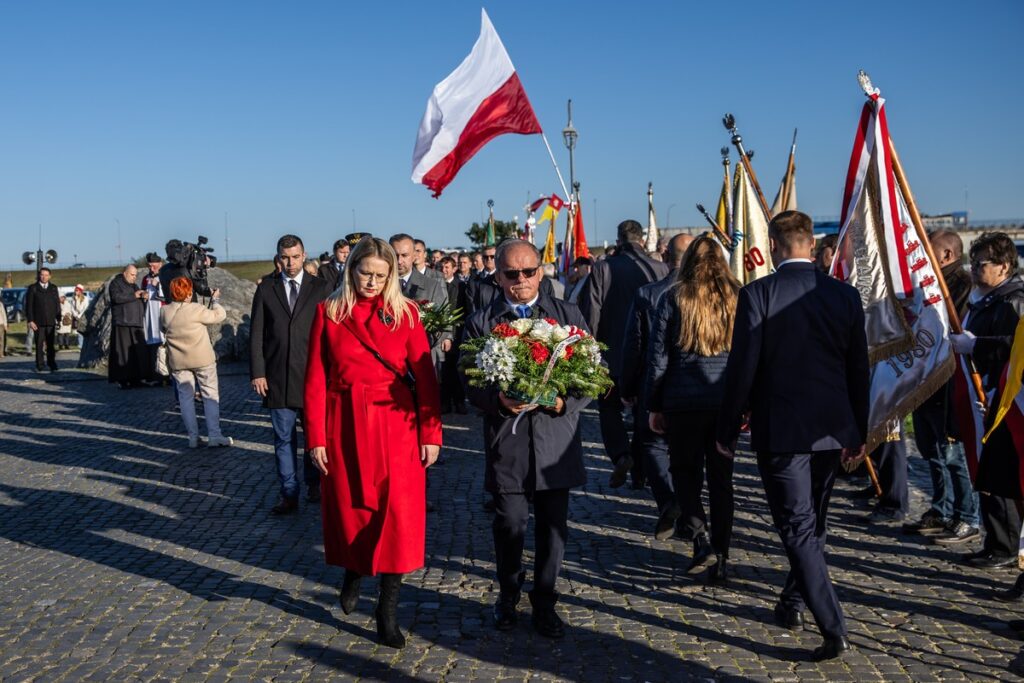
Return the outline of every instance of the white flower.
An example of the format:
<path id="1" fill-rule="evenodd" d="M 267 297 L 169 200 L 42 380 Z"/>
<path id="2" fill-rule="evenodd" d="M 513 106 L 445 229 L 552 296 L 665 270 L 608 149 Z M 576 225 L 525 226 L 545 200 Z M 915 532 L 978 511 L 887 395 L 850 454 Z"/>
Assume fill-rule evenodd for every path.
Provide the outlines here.
<path id="1" fill-rule="evenodd" d="M 566 339 L 570 336 L 569 331 L 566 327 L 556 325 L 552 331 L 551 337 L 551 341 L 556 344 L 557 344 Z"/>
<path id="2" fill-rule="evenodd" d="M 515 359 L 509 347 L 502 339 L 493 337 L 488 339 L 484 346 L 477 355 L 475 361 L 476 366 L 482 371 L 487 382 L 498 384 L 511 382 L 513 378 L 513 371 Z"/>
<path id="3" fill-rule="evenodd" d="M 521 318 L 513 321 L 509 324 L 514 328 L 521 334 L 524 334 L 530 330 L 533 324 L 533 320 L 526 318 Z"/>
<path id="4" fill-rule="evenodd" d="M 543 319 L 535 319 L 530 330 L 526 336 L 549 345 L 552 343 L 552 335 L 555 327 Z"/>

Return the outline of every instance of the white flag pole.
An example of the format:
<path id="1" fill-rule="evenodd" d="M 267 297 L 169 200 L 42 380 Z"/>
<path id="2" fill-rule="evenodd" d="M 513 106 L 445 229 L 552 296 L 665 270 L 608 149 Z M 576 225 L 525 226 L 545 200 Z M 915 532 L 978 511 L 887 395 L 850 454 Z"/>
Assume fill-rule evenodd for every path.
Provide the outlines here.
<path id="1" fill-rule="evenodd" d="M 541 135 L 544 143 L 557 175 L 565 196 L 566 200 L 570 202 L 574 199 L 570 195 L 560 170 L 553 154 L 552 149 L 546 137 L 542 130 Z"/>

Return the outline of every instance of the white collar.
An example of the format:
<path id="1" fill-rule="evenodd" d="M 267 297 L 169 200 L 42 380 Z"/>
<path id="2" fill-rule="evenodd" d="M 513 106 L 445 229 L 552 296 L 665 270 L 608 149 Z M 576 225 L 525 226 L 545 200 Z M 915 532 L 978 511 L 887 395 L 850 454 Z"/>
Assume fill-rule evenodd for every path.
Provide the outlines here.
<path id="1" fill-rule="evenodd" d="M 290 280 L 294 280 L 299 288 L 301 288 L 305 274 L 305 270 L 303 267 L 294 278 L 290 278 L 283 270 L 281 275 L 282 279 L 285 284 Z"/>
<path id="2" fill-rule="evenodd" d="M 812 264 L 815 262 L 809 258 L 791 258 L 783 261 L 774 267 L 777 270 L 781 269 L 784 266 L 791 263 L 808 263 Z"/>
<path id="3" fill-rule="evenodd" d="M 539 299 L 539 292 L 533 299 L 528 302 L 518 303 L 512 301 L 505 296 L 505 300 L 507 304 L 511 310 L 515 311 L 518 306 L 525 305 L 531 307 L 531 309 L 536 305 Z"/>

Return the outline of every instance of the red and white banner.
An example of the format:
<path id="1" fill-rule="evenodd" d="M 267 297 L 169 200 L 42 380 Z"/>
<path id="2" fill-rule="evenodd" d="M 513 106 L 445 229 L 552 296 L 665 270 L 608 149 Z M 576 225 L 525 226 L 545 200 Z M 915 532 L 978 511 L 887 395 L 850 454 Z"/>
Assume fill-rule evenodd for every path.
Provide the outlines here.
<path id="1" fill-rule="evenodd" d="M 970 369 L 965 358 L 957 355 L 957 366 L 954 377 L 953 409 L 961 440 L 964 446 L 970 477 L 974 481 L 982 451 L 982 438 L 984 434 L 983 418 L 979 397 L 970 375 Z"/>
<path id="2" fill-rule="evenodd" d="M 486 12 L 482 10 L 482 22 L 480 35 L 471 52 L 452 73 L 434 88 L 418 131 L 413 157 L 412 181 L 427 186 L 437 198 L 462 167 L 479 149 L 496 136 L 508 133 L 527 134 L 542 133 L 541 128 L 512 63 Z"/>
<path id="3" fill-rule="evenodd" d="M 869 430 L 866 443 L 869 451 L 884 440 L 890 429 L 946 383 L 954 369 L 954 356 L 949 339 L 948 315 L 935 267 L 916 234 L 907 204 L 895 179 L 888 128 L 883 107 L 884 101 L 875 91 L 865 106 L 858 127 L 847 179 L 842 212 L 842 226 L 831 274 L 858 288 L 866 314 L 866 329 L 871 367 Z"/>

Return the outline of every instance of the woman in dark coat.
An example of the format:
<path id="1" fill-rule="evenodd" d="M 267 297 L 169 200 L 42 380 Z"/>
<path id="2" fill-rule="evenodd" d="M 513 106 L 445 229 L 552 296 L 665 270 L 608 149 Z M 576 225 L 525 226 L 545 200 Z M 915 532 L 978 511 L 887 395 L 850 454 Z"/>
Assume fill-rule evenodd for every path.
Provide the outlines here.
<path id="1" fill-rule="evenodd" d="M 120 275 L 114 277 L 107 288 L 111 305 L 112 332 L 108 365 L 108 378 L 111 383 L 116 382 L 123 388 L 130 388 L 138 386 L 145 380 L 151 378 L 156 369 L 149 367 L 150 357 L 147 352 L 144 328 L 144 316 L 147 293 L 137 286 L 137 268 L 133 265 L 128 265 Z"/>
<path id="2" fill-rule="evenodd" d="M 719 244 L 711 237 L 702 236 L 691 244 L 684 255 L 675 283 L 665 293 L 658 304 L 648 352 L 646 385 L 651 430 L 667 434 L 672 478 L 686 533 L 694 542 L 693 558 L 687 572 L 693 574 L 711 566 L 710 578 L 724 581 L 733 523 L 733 460 L 717 452 L 715 443 L 718 411 L 724 394 L 724 374 L 731 342 L 739 284 L 730 271 Z M 704 509 L 700 499 L 706 470 L 711 518 L 710 538 Z"/>
<path id="3" fill-rule="evenodd" d="M 379 641 L 391 647 L 404 647 L 405 641 L 395 619 L 401 576 L 425 565 L 426 469 L 436 461 L 442 441 L 439 391 L 426 335 L 415 304 L 403 297 L 398 283 L 396 254 L 385 241 L 367 236 L 354 247 L 337 290 L 317 309 L 310 335 L 304 404 L 307 448 L 322 474 L 322 514 L 326 562 L 346 568 L 340 599 L 346 615 L 357 606 L 361 576 L 381 574 L 380 593 L 376 614 Z"/>

